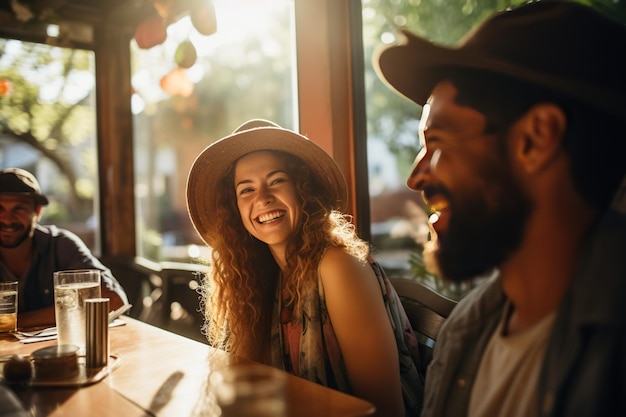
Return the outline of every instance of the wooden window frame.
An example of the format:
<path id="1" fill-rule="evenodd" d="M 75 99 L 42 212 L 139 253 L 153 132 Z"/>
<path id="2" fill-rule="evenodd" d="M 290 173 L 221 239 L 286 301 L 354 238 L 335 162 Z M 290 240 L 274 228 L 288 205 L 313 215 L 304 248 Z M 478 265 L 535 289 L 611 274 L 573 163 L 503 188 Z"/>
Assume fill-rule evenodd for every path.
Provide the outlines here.
<path id="1" fill-rule="evenodd" d="M 343 171 L 348 183 L 350 203 L 349 209 L 359 233 L 365 239 L 370 239 L 368 178 L 367 173 L 364 77 L 361 16 L 361 0 L 295 0 L 295 15 L 298 103 L 300 132 L 314 140 L 335 158 Z M 136 254 L 136 246 L 135 226 L 133 124 L 131 108 L 131 61 L 129 43 L 133 35 L 133 25 L 120 25 L 119 20 L 94 23 L 94 48 L 96 59 L 97 126 L 100 192 L 99 206 L 101 223 L 100 244 L 102 256 L 133 259 Z"/>

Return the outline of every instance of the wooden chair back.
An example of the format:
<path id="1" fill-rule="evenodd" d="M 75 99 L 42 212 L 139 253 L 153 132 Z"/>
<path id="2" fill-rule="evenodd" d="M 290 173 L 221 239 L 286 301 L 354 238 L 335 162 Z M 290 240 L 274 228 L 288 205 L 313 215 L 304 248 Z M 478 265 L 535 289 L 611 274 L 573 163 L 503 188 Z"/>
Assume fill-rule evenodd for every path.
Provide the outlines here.
<path id="1" fill-rule="evenodd" d="M 201 331 L 204 320 L 204 314 L 201 310 L 200 295 L 197 289 L 201 284 L 202 276 L 209 270 L 205 265 L 175 262 L 154 262 L 146 259 L 135 258 L 135 268 L 150 275 L 149 279 L 152 289 L 148 300 L 144 300 L 144 307 L 139 319 L 148 323 L 201 342 L 208 343 Z"/>
<path id="2" fill-rule="evenodd" d="M 413 329 L 417 336 L 419 343 L 420 353 L 422 361 L 422 372 L 425 374 L 428 365 L 432 358 L 432 354 L 440 327 L 456 305 L 456 301 L 437 292 L 416 280 L 404 278 L 390 278 L 391 283 L 398 294 Z"/>

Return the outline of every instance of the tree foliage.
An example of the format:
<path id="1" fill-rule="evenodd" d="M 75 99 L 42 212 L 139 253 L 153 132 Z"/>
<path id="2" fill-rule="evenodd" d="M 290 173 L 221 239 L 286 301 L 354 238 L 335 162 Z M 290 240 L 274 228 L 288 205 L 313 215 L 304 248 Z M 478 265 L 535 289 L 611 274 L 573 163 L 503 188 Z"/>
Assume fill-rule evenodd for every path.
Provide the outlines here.
<path id="1" fill-rule="evenodd" d="M 94 187 L 85 186 L 85 182 L 79 182 L 80 172 L 89 172 L 94 179 L 97 171 L 94 158 L 83 152 L 88 140 L 95 140 L 95 116 L 92 102 L 94 86 L 93 53 L 86 51 L 4 39 L 0 39 L 0 79 L 9 84 L 11 88 L 0 97 L 0 134 L 5 141 L 26 144 L 54 165 L 67 181 L 68 187 L 62 191 L 69 197 L 63 205 L 67 213 L 57 216 L 72 218 L 84 218 L 92 212 L 92 200 L 94 196 Z"/>

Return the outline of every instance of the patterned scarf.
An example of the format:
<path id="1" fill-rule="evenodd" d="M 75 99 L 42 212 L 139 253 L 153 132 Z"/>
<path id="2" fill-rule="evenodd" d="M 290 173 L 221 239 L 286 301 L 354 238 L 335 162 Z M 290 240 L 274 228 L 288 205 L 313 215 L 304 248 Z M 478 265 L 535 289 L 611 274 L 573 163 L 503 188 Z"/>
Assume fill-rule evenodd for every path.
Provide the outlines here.
<path id="1" fill-rule="evenodd" d="M 352 395 L 344 362 L 334 330 L 328 316 L 321 277 L 318 272 L 318 293 L 303 294 L 303 313 L 300 320 L 294 319 L 292 306 L 283 306 L 280 285 L 277 290 L 273 313 L 271 341 L 272 357 L 272 365 L 300 377 Z M 402 387 L 406 416 L 418 416 L 422 407 L 424 378 L 417 372 L 421 367 L 417 340 L 398 296 L 380 265 L 370 256 L 369 262 L 378 279 L 381 292 L 394 333 L 398 349 Z"/>

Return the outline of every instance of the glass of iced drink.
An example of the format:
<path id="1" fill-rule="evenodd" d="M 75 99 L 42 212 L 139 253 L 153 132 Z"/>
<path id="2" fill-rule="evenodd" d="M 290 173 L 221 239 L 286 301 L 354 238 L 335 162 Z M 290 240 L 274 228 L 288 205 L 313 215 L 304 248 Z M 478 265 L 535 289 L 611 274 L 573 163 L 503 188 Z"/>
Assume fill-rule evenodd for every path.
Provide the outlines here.
<path id="1" fill-rule="evenodd" d="M 100 284 L 101 280 L 100 270 L 92 269 L 84 269 L 82 270 L 67 270 L 54 272 L 54 291 L 56 324 L 58 335 L 58 345 L 73 345 L 79 347 L 79 353 L 85 353 L 86 335 L 86 319 L 85 300 L 102 297 Z"/>
<path id="2" fill-rule="evenodd" d="M 12 281 L 10 282 L 0 282 L 0 333 L 6 333 L 15 332 L 17 329 L 18 294 L 18 281 Z"/>
<path id="3" fill-rule="evenodd" d="M 211 380 L 217 401 L 222 413 L 222 417 L 286 417 L 286 400 L 285 396 L 286 374 L 274 368 L 259 364 L 251 363 L 249 364 L 240 364 L 220 370 L 212 374 Z"/>

